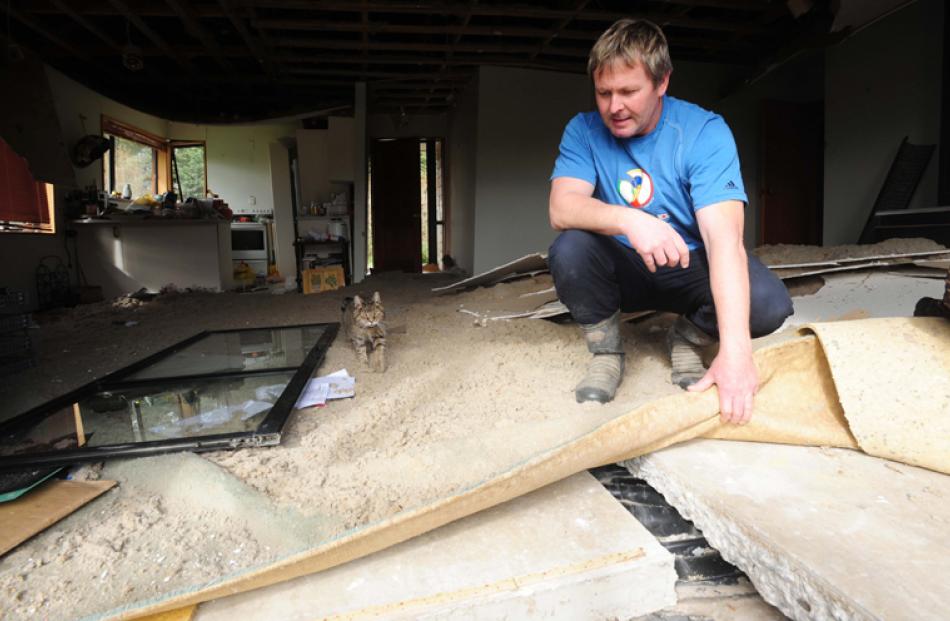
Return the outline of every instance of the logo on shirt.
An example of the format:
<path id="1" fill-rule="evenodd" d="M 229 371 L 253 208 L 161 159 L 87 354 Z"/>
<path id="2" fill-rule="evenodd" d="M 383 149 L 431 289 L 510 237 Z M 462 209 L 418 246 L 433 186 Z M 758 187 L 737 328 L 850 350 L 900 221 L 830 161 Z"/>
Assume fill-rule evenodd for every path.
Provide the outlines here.
<path id="1" fill-rule="evenodd" d="M 653 198 L 654 188 L 652 180 L 648 173 L 642 169 L 637 168 L 629 171 L 625 174 L 631 179 L 622 179 L 618 185 L 618 190 L 622 198 L 632 207 L 641 208 L 645 207 Z"/>
<path id="2" fill-rule="evenodd" d="M 733 190 L 737 189 L 737 187 L 735 183 L 731 180 L 730 181 L 729 180 L 725 186 L 726 191 L 727 190 Z"/>

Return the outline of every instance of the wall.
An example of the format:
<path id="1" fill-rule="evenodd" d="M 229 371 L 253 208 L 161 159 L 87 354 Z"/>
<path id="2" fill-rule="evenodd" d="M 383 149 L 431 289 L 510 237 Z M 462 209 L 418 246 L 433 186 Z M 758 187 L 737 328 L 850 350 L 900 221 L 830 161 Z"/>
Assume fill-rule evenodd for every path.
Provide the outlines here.
<path id="1" fill-rule="evenodd" d="M 907 135 L 912 143 L 936 144 L 939 139 L 942 34 L 944 3 L 938 0 L 921 0 L 864 29 L 825 53 L 826 129 L 824 244 L 853 243 L 860 234 L 902 138 Z M 938 152 L 935 152 L 910 207 L 923 207 L 936 205 Z"/>
<path id="2" fill-rule="evenodd" d="M 251 207 L 274 211 L 273 192 L 273 183 L 270 158 L 270 145 L 282 138 L 295 135 L 295 124 L 199 125 L 170 122 L 166 135 L 170 138 L 202 140 L 206 142 L 208 187 L 226 201 L 232 209 Z M 276 181 L 289 184 L 289 178 Z"/>
<path id="3" fill-rule="evenodd" d="M 448 121 L 448 137 L 446 145 L 446 177 L 444 181 L 448 200 L 447 253 L 454 258 L 459 267 L 471 274 L 474 263 L 475 199 L 478 101 L 478 80 L 473 80 L 457 97 L 455 106 L 450 113 Z"/>
<path id="4" fill-rule="evenodd" d="M 786 64 L 750 84 L 743 83 L 741 71 L 722 73 L 720 88 L 729 91 L 724 98 L 714 97 L 707 107 L 723 115 L 732 130 L 737 144 L 746 192 L 749 200 L 745 214 L 745 245 L 751 248 L 762 243 L 759 228 L 762 204 L 761 199 L 763 173 L 760 160 L 762 141 L 761 113 L 764 100 L 770 99 L 791 102 L 816 102 L 824 99 L 824 68 L 823 55 L 819 52 L 813 52 Z"/>
<path id="5" fill-rule="evenodd" d="M 552 72 L 492 67 L 482 67 L 479 74 L 475 196 L 474 271 L 478 273 L 531 252 L 545 252 L 557 233 L 550 228 L 548 213 L 549 180 L 564 127 L 575 114 L 592 108 L 592 90 L 587 76 Z"/>

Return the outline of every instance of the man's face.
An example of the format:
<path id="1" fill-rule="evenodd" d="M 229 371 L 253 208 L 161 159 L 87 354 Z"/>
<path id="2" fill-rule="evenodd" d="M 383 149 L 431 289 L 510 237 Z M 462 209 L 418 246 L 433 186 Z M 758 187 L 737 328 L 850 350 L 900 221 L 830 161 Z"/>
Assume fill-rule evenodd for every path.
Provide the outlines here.
<path id="1" fill-rule="evenodd" d="M 616 61 L 596 71 L 593 79 L 598 110 L 605 125 L 616 138 L 626 138 L 645 135 L 655 128 L 659 120 L 662 108 L 661 99 L 666 93 L 670 75 L 665 76 L 659 85 L 655 86 L 640 62 L 632 67 L 621 61 Z"/>

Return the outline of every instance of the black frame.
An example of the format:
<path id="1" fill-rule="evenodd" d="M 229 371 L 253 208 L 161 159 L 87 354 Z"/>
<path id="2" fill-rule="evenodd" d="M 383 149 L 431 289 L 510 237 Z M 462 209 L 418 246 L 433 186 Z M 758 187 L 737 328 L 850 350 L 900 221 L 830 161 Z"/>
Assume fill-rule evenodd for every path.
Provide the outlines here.
<path id="1" fill-rule="evenodd" d="M 0 457 L 0 471 L 18 470 L 41 467 L 61 466 L 80 462 L 97 461 L 107 458 L 153 455 L 187 450 L 196 452 L 247 447 L 270 446 L 279 444 L 282 430 L 307 382 L 322 362 L 339 329 L 339 323 L 319 323 L 204 331 L 68 393 L 47 402 L 11 419 L 0 425 L 0 435 L 35 425 L 44 416 L 71 405 L 94 393 L 116 389 L 146 386 L 159 383 L 233 377 L 251 377 L 295 370 L 294 375 L 256 430 L 184 438 L 67 449 L 56 451 Z M 324 327 L 324 332 L 299 366 L 175 376 L 135 380 L 123 383 L 122 378 L 135 373 L 213 334 L 309 327 Z"/>

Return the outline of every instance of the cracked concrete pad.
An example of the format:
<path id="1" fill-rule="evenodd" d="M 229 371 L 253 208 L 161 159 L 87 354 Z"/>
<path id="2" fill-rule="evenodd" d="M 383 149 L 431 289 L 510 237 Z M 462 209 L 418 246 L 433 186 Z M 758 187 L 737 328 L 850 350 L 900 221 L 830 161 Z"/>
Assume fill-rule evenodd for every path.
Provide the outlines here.
<path id="1" fill-rule="evenodd" d="M 724 558 L 744 570 L 766 600 L 794 619 L 900 619 L 929 620 L 945 619 L 950 590 L 950 482 L 949 476 L 847 450 L 696 439 L 625 463 L 633 474 L 649 481 L 686 517 L 692 520 Z"/>
<path id="2" fill-rule="evenodd" d="M 589 474 L 583 473 L 358 561 L 292 581 L 202 604 L 194 621 L 227 621 L 340 619 L 597 619 L 626 618 L 646 614 L 676 603 L 673 556 Z"/>

